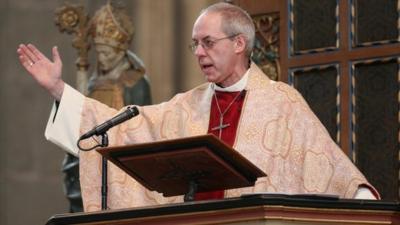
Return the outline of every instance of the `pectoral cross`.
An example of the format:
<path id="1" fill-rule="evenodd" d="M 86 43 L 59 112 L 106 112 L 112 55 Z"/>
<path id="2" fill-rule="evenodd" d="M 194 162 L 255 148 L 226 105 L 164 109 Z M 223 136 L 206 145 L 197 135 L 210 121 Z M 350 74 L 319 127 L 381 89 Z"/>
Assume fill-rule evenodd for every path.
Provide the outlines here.
<path id="1" fill-rule="evenodd" d="M 219 138 L 221 138 L 222 133 L 222 129 L 226 128 L 226 127 L 230 126 L 229 122 L 228 124 L 223 124 L 223 117 L 221 114 L 220 119 L 219 126 L 218 126 L 211 128 L 212 131 L 219 130 Z"/>

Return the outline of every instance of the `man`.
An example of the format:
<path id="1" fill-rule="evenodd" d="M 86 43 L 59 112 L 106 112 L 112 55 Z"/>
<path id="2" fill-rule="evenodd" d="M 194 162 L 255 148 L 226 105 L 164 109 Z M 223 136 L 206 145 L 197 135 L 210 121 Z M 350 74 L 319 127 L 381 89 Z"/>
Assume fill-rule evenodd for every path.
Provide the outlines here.
<path id="1" fill-rule="evenodd" d="M 170 139 L 212 133 L 224 141 L 266 173 L 268 177 L 258 179 L 254 187 L 199 194 L 196 199 L 204 199 L 239 196 L 244 193 L 257 192 L 268 192 L 334 194 L 347 198 L 379 198 L 379 194 L 330 138 L 326 130 L 309 108 L 299 93 L 284 83 L 270 81 L 254 63 L 249 63 L 249 58 L 254 41 L 254 26 L 248 14 L 238 7 L 224 3 L 217 3 L 202 11 L 194 25 L 192 36 L 193 42 L 191 47 L 208 82 L 182 94 L 178 94 L 168 102 L 153 106 L 139 107 L 140 115 L 108 131 L 111 146 Z M 52 141 L 77 154 L 75 143 L 80 135 L 114 115 L 115 111 L 91 99 L 85 98 L 63 82 L 61 78 L 61 61 L 56 48 L 53 49 L 54 62 L 50 62 L 32 45 L 21 45 L 18 51 L 21 63 L 34 78 L 60 103 L 56 114 L 54 109 L 46 131 L 46 137 Z M 120 179 L 116 168 L 112 168 L 109 177 L 109 208 L 119 208 L 182 201 L 182 196 L 168 198 L 164 198 L 159 194 L 148 191 L 132 179 Z M 100 180 L 99 154 L 92 152 L 79 152 L 81 163 L 81 181 L 85 211 L 100 210 Z M 84 143 L 85 148 L 94 144 Z"/>

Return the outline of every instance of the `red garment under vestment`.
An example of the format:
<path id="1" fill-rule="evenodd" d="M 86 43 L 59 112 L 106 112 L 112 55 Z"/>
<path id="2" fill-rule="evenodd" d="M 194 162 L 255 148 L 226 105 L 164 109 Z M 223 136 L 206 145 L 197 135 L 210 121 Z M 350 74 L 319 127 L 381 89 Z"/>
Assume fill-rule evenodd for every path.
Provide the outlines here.
<path id="1" fill-rule="evenodd" d="M 221 130 L 221 139 L 228 145 L 232 147 L 234 143 L 237 129 L 246 93 L 244 89 L 243 91 L 239 92 L 227 92 L 215 91 L 218 100 L 218 104 L 223 115 L 223 125 L 229 125 Z M 220 122 L 220 112 L 218 108 L 215 96 L 214 96 L 211 103 L 210 116 L 209 124 L 208 129 L 208 133 L 213 134 L 219 138 L 220 129 L 213 129 L 221 125 Z M 195 196 L 195 200 L 199 200 L 220 199 L 224 197 L 224 190 L 218 191 L 197 193 Z"/>

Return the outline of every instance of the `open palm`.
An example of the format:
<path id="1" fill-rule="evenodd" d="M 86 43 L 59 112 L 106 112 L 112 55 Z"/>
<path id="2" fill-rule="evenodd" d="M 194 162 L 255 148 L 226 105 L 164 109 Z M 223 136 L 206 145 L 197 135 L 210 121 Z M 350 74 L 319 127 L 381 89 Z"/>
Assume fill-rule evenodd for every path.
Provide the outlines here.
<path id="1" fill-rule="evenodd" d="M 51 95 L 57 99 L 55 100 L 60 100 L 61 98 L 64 86 L 64 83 L 61 77 L 62 64 L 57 48 L 53 47 L 52 51 L 53 55 L 53 61 L 51 61 L 38 50 L 34 45 L 30 44 L 27 45 L 21 44 L 16 52 L 19 54 L 19 59 L 24 68 L 28 71 L 31 76 L 43 87 L 50 92 Z"/>

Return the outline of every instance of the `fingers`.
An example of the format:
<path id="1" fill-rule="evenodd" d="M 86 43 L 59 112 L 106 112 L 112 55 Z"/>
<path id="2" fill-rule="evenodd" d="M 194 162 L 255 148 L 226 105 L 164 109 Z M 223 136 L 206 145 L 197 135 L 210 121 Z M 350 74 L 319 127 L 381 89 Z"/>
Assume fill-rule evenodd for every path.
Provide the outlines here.
<path id="1" fill-rule="evenodd" d="M 33 63 L 31 59 L 27 56 L 24 50 L 23 49 L 27 46 L 22 45 L 21 44 L 17 50 L 17 52 L 19 56 L 19 60 L 22 65 L 27 69 L 31 66 L 33 65 Z"/>
<path id="2" fill-rule="evenodd" d="M 34 45 L 30 44 L 27 45 L 28 48 L 32 53 L 35 58 L 34 59 L 34 60 L 37 59 L 37 61 L 41 60 L 45 58 L 46 58 Z M 36 62 L 35 60 L 34 62 Z"/>
<path id="3" fill-rule="evenodd" d="M 26 45 L 22 44 L 20 44 L 18 49 L 17 51 L 20 56 L 24 56 L 22 58 L 24 63 L 23 64 L 25 65 L 27 63 L 31 66 L 39 61 L 43 59 L 47 59 L 34 45 L 30 44 Z M 22 64 L 22 61 L 21 62 Z"/>
<path id="4" fill-rule="evenodd" d="M 19 58 L 20 63 L 26 68 L 28 69 L 32 64 L 33 66 L 33 63 L 28 59 L 22 55 L 20 55 Z"/>
<path id="5" fill-rule="evenodd" d="M 39 60 L 34 54 L 31 49 L 26 46 L 27 45 L 21 44 L 19 50 L 20 48 L 20 52 L 22 56 L 23 56 L 32 63 L 34 63 Z"/>
<path id="6" fill-rule="evenodd" d="M 19 59 L 22 65 L 26 67 L 27 66 L 31 63 L 30 59 L 26 57 L 24 51 L 22 50 L 23 46 L 24 45 L 19 45 L 19 48 L 17 50 L 18 56 L 19 54 Z"/>

